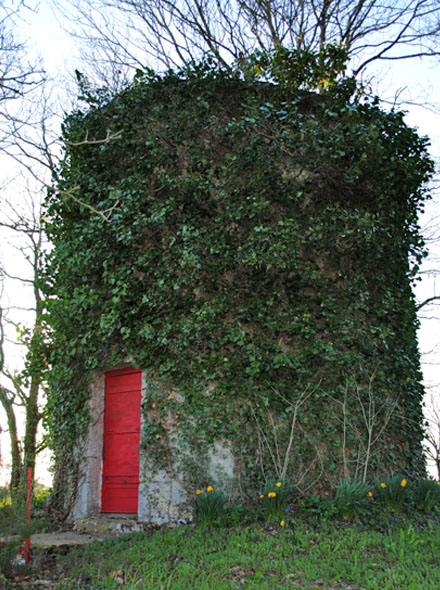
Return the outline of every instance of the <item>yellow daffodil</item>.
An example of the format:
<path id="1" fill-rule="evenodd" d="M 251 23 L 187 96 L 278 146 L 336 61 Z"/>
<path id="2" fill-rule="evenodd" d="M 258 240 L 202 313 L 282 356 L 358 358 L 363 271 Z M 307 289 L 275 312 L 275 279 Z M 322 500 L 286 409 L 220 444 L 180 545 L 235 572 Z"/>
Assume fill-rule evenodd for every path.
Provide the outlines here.
<path id="1" fill-rule="evenodd" d="M 280 523 L 280 525 L 282 528 L 285 524 L 286 523 L 282 520 Z"/>
<path id="2" fill-rule="evenodd" d="M 207 492 L 211 492 L 213 491 L 213 487 L 212 486 L 208 486 L 207 488 Z"/>
<path id="3" fill-rule="evenodd" d="M 405 479 L 404 478 L 401 482 L 401 487 L 405 487 L 407 483 L 407 480 Z"/>
<path id="4" fill-rule="evenodd" d="M 279 487 L 277 488 L 281 487 L 282 483 L 281 485 L 281 482 L 277 482 L 276 485 L 276 487 Z"/>
<path id="5" fill-rule="evenodd" d="M 201 490 L 199 489 L 197 489 L 195 493 L 197 494 L 195 495 L 200 495 L 201 494 Z"/>
<path id="6" fill-rule="evenodd" d="M 268 494 L 268 498 L 272 498 L 276 497 L 276 493 L 274 492 L 269 492 Z"/>
<path id="7" fill-rule="evenodd" d="M 368 493 L 368 497 L 371 497 L 369 498 L 373 497 L 373 493 L 371 491 Z"/>
<path id="8" fill-rule="evenodd" d="M 385 483 L 382 482 L 380 485 L 382 488 L 386 488 L 387 487 Z"/>

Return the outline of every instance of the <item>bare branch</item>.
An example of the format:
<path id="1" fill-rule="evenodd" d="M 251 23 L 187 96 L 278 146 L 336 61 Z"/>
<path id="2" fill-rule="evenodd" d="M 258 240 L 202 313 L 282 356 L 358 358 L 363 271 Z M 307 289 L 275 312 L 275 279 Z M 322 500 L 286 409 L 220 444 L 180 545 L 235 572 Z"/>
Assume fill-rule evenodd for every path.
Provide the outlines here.
<path id="1" fill-rule="evenodd" d="M 418 311 L 427 305 L 433 302 L 434 301 L 438 301 L 440 298 L 440 296 L 431 296 L 420 303 L 416 305 L 416 310 Z"/>
<path id="2" fill-rule="evenodd" d="M 354 72 L 358 74 L 374 61 L 402 59 L 439 55 L 439 28 L 440 6 L 436 0 L 403 0 L 396 2 L 389 0 L 303 0 L 296 2 L 281 0 L 125 0 L 98 0 L 93 3 L 83 0 L 71 0 L 66 4 L 53 7 L 64 15 L 65 22 L 74 23 L 69 32 L 92 48 L 95 70 L 101 68 L 105 74 L 100 79 L 107 78 L 104 65 L 114 69 L 116 63 L 120 72 L 126 76 L 127 70 L 147 67 L 152 60 L 154 65 L 181 66 L 209 54 L 223 64 L 245 57 L 257 49 L 268 50 L 281 46 L 317 51 L 328 43 L 346 47 L 349 56 L 358 62 Z"/>
<path id="3" fill-rule="evenodd" d="M 86 136 L 83 140 L 76 142 L 67 142 L 68 145 L 76 146 L 89 145 L 97 145 L 107 143 L 114 140 L 119 139 L 122 135 L 123 131 L 119 131 L 115 133 L 111 133 L 107 131 L 106 137 L 102 139 L 94 139 L 92 140 L 88 139 L 88 131 L 87 129 Z"/>

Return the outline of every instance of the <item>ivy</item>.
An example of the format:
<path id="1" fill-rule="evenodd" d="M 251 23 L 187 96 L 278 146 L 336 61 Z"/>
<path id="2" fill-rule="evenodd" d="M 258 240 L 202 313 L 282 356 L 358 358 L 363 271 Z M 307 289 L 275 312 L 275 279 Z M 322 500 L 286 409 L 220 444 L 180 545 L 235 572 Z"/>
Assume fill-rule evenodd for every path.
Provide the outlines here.
<path id="1" fill-rule="evenodd" d="M 150 386 L 143 408 L 147 419 L 142 441 L 157 466 L 182 461 L 198 464 L 213 440 L 229 441 L 236 455 L 237 465 L 249 479 L 258 478 L 261 463 L 270 464 L 270 443 L 284 445 L 295 405 L 307 397 L 298 414 L 296 437 L 289 468 L 294 479 L 306 472 L 319 488 L 324 476 L 339 478 L 345 451 L 354 466 L 365 442 L 361 408 L 366 408 L 372 391 L 378 412 L 376 429 L 382 432 L 371 461 L 371 471 L 397 469 L 409 474 L 423 472 L 420 368 L 416 339 L 417 322 L 411 285 L 424 251 L 417 218 L 426 196 L 424 187 L 432 172 L 426 141 L 405 124 L 402 112 L 386 112 L 342 73 L 342 55 L 312 56 L 283 50 L 283 55 L 258 55 L 237 69 L 219 69 L 207 63 L 178 72 L 138 74 L 133 84 L 116 96 L 94 98 L 87 88 L 88 109 L 72 113 L 64 123 L 65 154 L 59 191 L 80 187 L 81 200 L 98 210 L 113 210 L 109 223 L 58 191 L 47 196 L 46 227 L 54 246 L 46 265 L 50 320 L 54 336 L 48 404 L 51 435 L 55 448 L 73 448 L 87 425 L 88 376 L 94 368 L 106 369 L 128 357 L 148 371 Z M 118 138 L 95 145 L 83 140 L 105 138 L 107 134 Z M 344 449 L 342 404 L 347 417 Z"/>

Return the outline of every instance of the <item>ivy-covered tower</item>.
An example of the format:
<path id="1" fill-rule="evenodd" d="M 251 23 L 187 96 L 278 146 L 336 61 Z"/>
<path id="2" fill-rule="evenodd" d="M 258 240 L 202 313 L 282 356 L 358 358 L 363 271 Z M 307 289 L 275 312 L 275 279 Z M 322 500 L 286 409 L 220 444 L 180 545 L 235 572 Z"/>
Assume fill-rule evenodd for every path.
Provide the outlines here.
<path id="1" fill-rule="evenodd" d="M 417 319 L 411 284 L 424 251 L 417 220 L 424 198 L 424 184 L 433 171 L 424 140 L 405 124 L 401 112 L 386 112 L 374 101 L 367 100 L 351 80 L 324 77 L 322 59 L 310 70 L 298 68 L 298 55 L 285 52 L 282 61 L 258 60 L 238 72 L 203 66 L 176 73 L 139 76 L 129 88 L 113 97 L 85 92 L 88 108 L 70 115 L 64 125 L 65 157 L 57 192 L 48 195 L 47 228 L 54 246 L 47 263 L 49 315 L 54 341 L 48 402 L 50 432 L 58 460 L 58 482 L 70 481 L 72 494 L 91 494 L 89 487 L 79 490 L 72 472 L 95 485 L 93 500 L 84 499 L 79 514 L 102 509 L 104 483 L 98 461 L 81 471 L 81 460 L 91 436 L 106 442 L 106 391 L 115 378 L 140 371 L 139 397 L 125 398 L 116 415 L 139 404 L 140 487 L 138 495 L 145 519 L 164 521 L 164 490 L 174 485 L 168 500 L 168 518 L 177 518 L 194 488 L 217 481 L 245 497 L 271 476 L 293 480 L 299 492 L 329 493 L 340 477 L 369 479 L 377 473 L 399 471 L 409 476 L 423 472 L 422 390 L 416 335 Z M 102 430 L 90 431 L 103 414 Z"/>

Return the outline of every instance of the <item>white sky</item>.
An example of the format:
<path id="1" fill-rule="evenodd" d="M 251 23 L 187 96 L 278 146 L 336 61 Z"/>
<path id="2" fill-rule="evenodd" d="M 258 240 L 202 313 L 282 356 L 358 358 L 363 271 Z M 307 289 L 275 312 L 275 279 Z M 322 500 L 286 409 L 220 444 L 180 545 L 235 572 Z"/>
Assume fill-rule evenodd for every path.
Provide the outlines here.
<path id="1" fill-rule="evenodd" d="M 73 71 L 72 58 L 75 52 L 74 46 L 60 27 L 50 8 L 48 0 L 42 0 L 33 13 L 29 11 L 23 15 L 25 19 L 20 28 L 23 37 L 37 54 L 41 56 L 46 69 L 55 80 Z M 429 105 L 436 103 L 440 108 L 440 63 L 424 59 L 387 62 L 377 68 L 374 84 L 380 96 L 392 99 L 397 92 L 406 88 L 406 95 L 415 101 Z M 434 313 L 429 313 L 429 319 L 422 319 L 419 341 L 422 353 L 431 352 L 422 356 L 425 379 L 428 391 L 433 392 L 440 400 L 440 306 L 437 318 Z M 440 114 L 429 108 L 408 105 L 406 120 L 409 125 L 417 128 L 420 134 L 429 136 L 432 144 L 431 153 L 436 160 L 440 161 Z M 20 268 L 19 255 L 4 247 L 10 239 L 4 232 L 1 236 L 2 243 L 0 256 L 8 268 Z M 21 285 L 8 282 L 7 287 L 9 300 L 22 303 L 26 293 Z M 417 288 L 418 299 L 423 299 L 432 295 L 435 287 L 432 280 L 425 279 Z M 427 212 L 421 222 L 423 227 L 435 216 L 440 214 L 440 204 L 433 200 L 427 207 Z M 440 243 L 431 245 L 432 254 L 426 264 L 434 266 L 436 260 L 440 260 Z M 7 434 L 3 433 L 0 437 L 1 450 L 4 452 L 8 442 Z M 43 468 L 36 476 L 42 481 L 49 482 L 50 478 Z M 0 484 L 7 480 L 7 472 L 0 467 Z M 5 169 L 0 159 L 0 187 Z M 6 420 L 0 411 L 0 425 L 6 428 Z M 440 219 L 436 233 L 440 238 Z"/>

